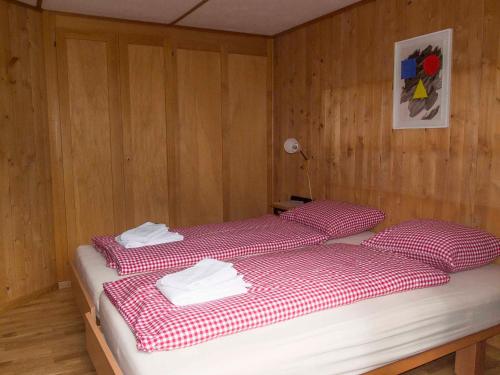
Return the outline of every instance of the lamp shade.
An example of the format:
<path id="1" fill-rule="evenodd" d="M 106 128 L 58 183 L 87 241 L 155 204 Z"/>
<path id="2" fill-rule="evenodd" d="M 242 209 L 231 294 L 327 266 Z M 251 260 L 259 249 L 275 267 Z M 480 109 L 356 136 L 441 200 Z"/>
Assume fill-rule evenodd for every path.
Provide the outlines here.
<path id="1" fill-rule="evenodd" d="M 300 143 L 294 138 L 288 138 L 284 143 L 284 148 L 286 152 L 291 154 L 299 152 L 301 149 Z"/>

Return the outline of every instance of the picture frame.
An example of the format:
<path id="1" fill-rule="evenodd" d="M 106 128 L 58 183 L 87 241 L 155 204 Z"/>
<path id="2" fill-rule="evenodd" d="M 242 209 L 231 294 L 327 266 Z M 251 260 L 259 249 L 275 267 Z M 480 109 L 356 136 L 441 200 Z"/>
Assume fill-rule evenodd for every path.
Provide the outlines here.
<path id="1" fill-rule="evenodd" d="M 452 43 L 453 29 L 446 29 L 436 32 L 401 41 L 395 43 L 394 58 L 393 107 L 393 129 L 438 128 L 449 128 L 450 110 L 452 54 Z"/>

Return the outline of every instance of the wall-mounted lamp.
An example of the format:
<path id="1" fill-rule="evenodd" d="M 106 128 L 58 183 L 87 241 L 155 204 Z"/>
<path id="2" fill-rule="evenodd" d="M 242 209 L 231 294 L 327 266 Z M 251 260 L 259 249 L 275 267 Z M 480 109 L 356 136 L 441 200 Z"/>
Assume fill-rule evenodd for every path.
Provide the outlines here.
<path id="1" fill-rule="evenodd" d="M 286 152 L 291 154 L 295 153 L 300 152 L 300 153 L 304 159 L 304 160 L 308 161 L 309 159 L 302 150 L 301 146 L 297 139 L 293 138 L 289 138 L 285 141 L 284 146 L 284 148 Z"/>
<path id="2" fill-rule="evenodd" d="M 297 139 L 293 138 L 288 138 L 284 143 L 284 149 L 287 153 L 292 154 L 299 152 L 302 156 L 306 162 L 305 168 L 308 182 L 309 192 L 309 193 L 311 200 L 313 199 L 312 194 L 311 184 L 309 172 L 309 167 L 308 165 L 309 159 L 303 151 L 300 144 Z"/>

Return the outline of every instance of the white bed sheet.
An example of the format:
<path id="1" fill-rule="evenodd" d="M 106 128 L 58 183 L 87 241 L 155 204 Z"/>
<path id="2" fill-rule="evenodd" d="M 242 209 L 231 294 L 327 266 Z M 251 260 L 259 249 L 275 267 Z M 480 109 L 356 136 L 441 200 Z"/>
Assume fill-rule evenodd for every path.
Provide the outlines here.
<path id="1" fill-rule="evenodd" d="M 101 323 L 105 337 L 120 366 L 126 375 L 203 375 L 287 374 L 358 374 L 383 365 L 418 353 L 500 323 L 500 265 L 489 265 L 479 269 L 453 274 L 449 285 L 417 290 L 363 301 L 350 305 L 318 312 L 280 323 L 219 338 L 199 345 L 167 352 L 143 353 L 136 349 L 135 338 L 125 322 L 103 292 L 101 299 Z"/>
<path id="2" fill-rule="evenodd" d="M 103 290 L 103 283 L 118 280 L 132 275 L 119 276 L 116 270 L 107 267 L 104 257 L 91 245 L 82 245 L 77 248 L 75 259 L 75 266 L 87 291 L 88 291 L 93 302 L 96 307 L 96 313 L 99 318 L 99 298 Z M 338 243 L 359 244 L 365 240 L 373 236 L 373 232 L 368 231 L 362 233 L 347 237 L 329 240 L 325 243 Z"/>

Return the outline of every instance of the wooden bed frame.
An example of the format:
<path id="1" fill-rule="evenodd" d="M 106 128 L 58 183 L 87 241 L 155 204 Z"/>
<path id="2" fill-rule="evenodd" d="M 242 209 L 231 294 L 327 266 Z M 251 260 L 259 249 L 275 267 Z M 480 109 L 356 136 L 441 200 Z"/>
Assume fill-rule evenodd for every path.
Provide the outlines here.
<path id="1" fill-rule="evenodd" d="M 78 308 L 84 318 L 86 313 L 92 313 L 93 316 L 96 316 L 96 308 L 87 290 L 84 285 L 80 276 L 73 262 L 71 263 L 72 277 L 72 286 L 74 293 L 75 298 Z"/>
<path id="2" fill-rule="evenodd" d="M 445 344 L 408 358 L 398 361 L 368 372 L 367 375 L 392 375 L 401 373 L 415 368 L 451 353 L 456 352 L 455 363 L 455 375 L 479 375 L 483 373 L 483 369 L 485 348 L 485 341 L 490 338 L 500 334 L 500 324 L 492 327 Z M 119 366 L 110 349 L 100 328 L 97 324 L 95 315 L 91 312 L 85 313 L 86 343 L 87 350 L 92 362 L 96 369 L 98 375 L 124 375 Z"/>
<path id="3" fill-rule="evenodd" d="M 500 324 L 495 326 L 436 347 L 419 354 L 409 357 L 368 372 L 367 375 L 389 375 L 398 374 L 410 370 L 454 352 L 456 353 L 455 360 L 455 375 L 479 375 L 483 373 L 485 349 L 485 340 L 500 334 Z M 77 304 L 85 321 L 86 341 L 86 348 L 98 375 L 124 375 L 113 355 L 99 326 L 96 314 L 96 308 L 73 263 L 71 265 L 73 276 L 72 283 Z"/>

